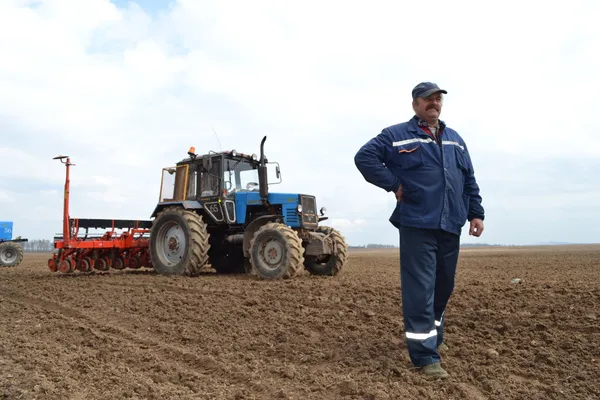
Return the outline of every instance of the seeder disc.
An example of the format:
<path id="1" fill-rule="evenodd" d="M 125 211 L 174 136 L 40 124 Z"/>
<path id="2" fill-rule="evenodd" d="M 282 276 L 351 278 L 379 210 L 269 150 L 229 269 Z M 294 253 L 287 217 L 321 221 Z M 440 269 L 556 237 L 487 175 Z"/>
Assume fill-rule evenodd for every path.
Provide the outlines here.
<path id="1" fill-rule="evenodd" d="M 58 266 L 58 270 L 62 273 L 69 273 L 73 272 L 74 268 L 74 264 L 75 264 L 73 260 L 69 258 L 68 258 L 59 262 Z"/>

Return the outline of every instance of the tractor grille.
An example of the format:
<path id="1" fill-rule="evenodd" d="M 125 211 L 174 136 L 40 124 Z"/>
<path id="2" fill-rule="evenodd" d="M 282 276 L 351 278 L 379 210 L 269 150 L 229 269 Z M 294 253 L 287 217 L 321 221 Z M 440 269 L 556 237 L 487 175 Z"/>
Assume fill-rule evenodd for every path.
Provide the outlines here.
<path id="1" fill-rule="evenodd" d="M 305 227 L 312 227 L 318 225 L 318 219 L 316 207 L 316 200 L 314 196 L 301 196 L 300 200 L 302 207 L 302 225 Z"/>
<path id="2" fill-rule="evenodd" d="M 299 223 L 299 219 L 295 208 L 289 208 L 286 213 L 286 221 L 288 224 L 297 226 Z"/>

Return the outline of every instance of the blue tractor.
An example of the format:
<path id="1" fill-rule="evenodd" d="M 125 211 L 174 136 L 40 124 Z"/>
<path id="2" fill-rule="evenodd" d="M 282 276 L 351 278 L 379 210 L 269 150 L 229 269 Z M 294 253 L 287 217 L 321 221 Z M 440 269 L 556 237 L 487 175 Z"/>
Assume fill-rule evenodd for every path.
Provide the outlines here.
<path id="1" fill-rule="evenodd" d="M 0 267 L 16 267 L 22 262 L 24 254 L 22 247 L 17 243 L 29 241 L 25 239 L 19 236 L 14 239 L 12 238 L 13 230 L 13 221 L 0 221 Z"/>
<path id="2" fill-rule="evenodd" d="M 269 163 L 264 154 L 265 135 L 260 144 L 260 157 L 229 151 L 197 155 L 193 146 L 188 153 L 189 156 L 170 168 L 163 168 L 159 202 L 153 212 L 149 246 L 152 265 L 158 274 L 196 276 L 206 267 L 211 266 L 219 273 L 252 273 L 263 279 L 290 279 L 304 269 L 312 274 L 334 276 L 342 270 L 347 260 L 348 247 L 343 236 L 334 228 L 318 225 L 325 219 L 325 207 L 318 210 L 315 196 L 295 193 L 270 193 L 266 165 L 274 165 L 277 181 L 270 184 L 282 182 L 279 163 Z M 172 180 L 172 186 L 168 184 L 167 179 Z"/>

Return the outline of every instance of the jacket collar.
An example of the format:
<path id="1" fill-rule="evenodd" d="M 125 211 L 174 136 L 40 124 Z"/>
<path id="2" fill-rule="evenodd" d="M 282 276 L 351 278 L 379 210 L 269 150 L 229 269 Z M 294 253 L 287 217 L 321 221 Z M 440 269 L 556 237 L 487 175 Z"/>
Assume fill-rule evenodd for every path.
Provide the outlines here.
<path id="1" fill-rule="evenodd" d="M 427 123 L 416 115 L 414 115 L 409 122 L 409 131 L 414 132 L 421 133 L 427 135 L 420 127 L 421 126 L 428 127 Z M 441 132 L 445 129 L 446 125 L 444 121 L 438 119 L 439 123 L 439 132 Z"/>

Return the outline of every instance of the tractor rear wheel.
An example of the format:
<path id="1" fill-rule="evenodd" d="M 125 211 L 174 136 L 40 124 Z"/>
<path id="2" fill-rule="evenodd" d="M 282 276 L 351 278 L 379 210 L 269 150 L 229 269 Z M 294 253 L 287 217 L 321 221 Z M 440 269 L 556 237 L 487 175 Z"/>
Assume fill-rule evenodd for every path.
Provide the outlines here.
<path id="1" fill-rule="evenodd" d="M 22 261 L 24 255 L 23 250 L 17 243 L 7 242 L 0 244 L 0 266 L 10 267 L 14 267 L 19 265 Z"/>
<path id="2" fill-rule="evenodd" d="M 150 240 L 150 255 L 152 264 L 157 273 L 161 275 L 175 275 L 198 276 L 202 268 L 208 261 L 208 252 L 210 247 L 207 226 L 200 214 L 177 207 L 169 207 L 158 214 L 152 225 Z"/>
<path id="3" fill-rule="evenodd" d="M 327 254 L 319 256 L 306 256 L 306 259 L 304 263 L 305 268 L 313 275 L 330 276 L 335 276 L 341 271 L 347 260 L 348 248 L 346 241 L 340 232 L 331 227 L 324 226 L 320 226 L 317 231 L 326 235 L 325 241 L 333 248 L 333 254 Z"/>
<path id="4" fill-rule="evenodd" d="M 294 277 L 302 268 L 304 260 L 302 242 L 295 231 L 283 224 L 270 222 L 260 227 L 255 233 L 250 244 L 250 262 L 254 273 L 263 279 L 289 279 Z"/>

